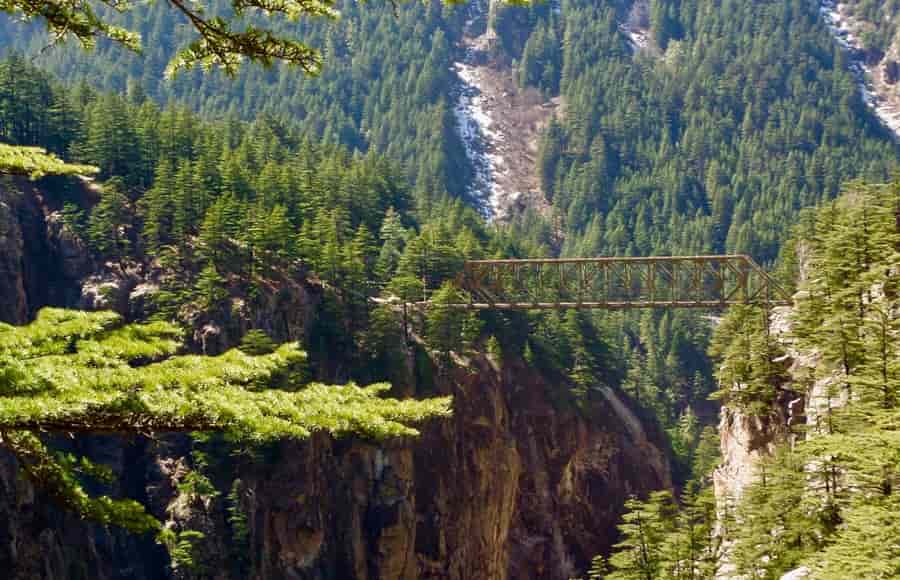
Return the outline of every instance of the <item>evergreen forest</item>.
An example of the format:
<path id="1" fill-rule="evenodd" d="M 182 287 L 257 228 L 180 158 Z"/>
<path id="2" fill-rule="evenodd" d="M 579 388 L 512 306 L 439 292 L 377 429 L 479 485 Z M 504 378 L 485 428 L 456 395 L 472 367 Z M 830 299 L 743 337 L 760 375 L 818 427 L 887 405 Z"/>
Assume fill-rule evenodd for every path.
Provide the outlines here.
<path id="1" fill-rule="evenodd" d="M 247 6 L 288 14 L 287 3 L 208 2 L 215 27 L 240 22 L 252 33 L 213 32 L 195 41 L 197 20 L 166 2 L 117 11 L 115 3 L 96 6 L 104 26 L 58 43 L 52 17 L 23 23 L 19 0 L 0 5 L 0 226 L 34 187 L 71 244 L 84 249 L 97 271 L 140 277 L 152 288 L 129 313 L 99 289 L 94 312 L 72 311 L 73 299 L 30 312 L 25 325 L 0 324 L 0 444 L 17 457 L 26 476 L 68 509 L 94 521 L 156 536 L 180 577 L 211 577 L 195 559 L 202 532 L 170 530 L 136 502 L 103 494 L 112 473 L 41 432 L 197 432 L 189 484 L 195 497 L 217 497 L 208 455 L 265 454 L 274 440 L 313 438 L 317 432 L 375 442 L 417 438 L 423 426 L 451 420 L 455 403 L 434 385 L 485 360 L 508 376 L 520 364 L 554 380 L 553 407 L 590 420 L 613 392 L 662 443 L 671 468 L 669 489 L 628 495 L 608 550 L 571 575 L 615 579 L 779 578 L 801 568 L 809 578 L 900 578 L 898 535 L 900 330 L 897 278 L 900 261 L 900 141 L 863 100 L 854 56 L 834 40 L 818 3 L 805 0 L 566 0 L 542 2 L 302 2 L 301 17 L 271 23 L 273 36 L 256 34 L 268 16 L 242 13 Z M 722 313 L 671 309 L 478 312 L 452 307 L 471 298 L 455 283 L 468 260 L 748 254 L 794 296 L 793 306 L 772 312 L 749 304 Z M 486 59 L 498 76 L 559 106 L 540 129 L 532 165 L 543 203 L 494 216 L 489 198 L 473 187 L 480 169 L 461 133 L 459 65 L 478 26 L 494 31 Z M 799 399 L 808 408 L 802 420 L 792 416 L 738 498 L 716 497 L 713 486 L 726 436 L 715 427 L 726 413 L 765 425 L 781 425 L 786 406 Z M 278 345 L 263 328 L 289 333 L 279 317 L 248 330 L 237 322 L 248 312 L 275 309 L 301 291 L 321 295 L 308 334 Z M 867 49 L 889 52 L 896 33 L 894 1 L 845 3 L 875 25 L 864 40 Z M 230 539 L 249 535 L 247 518 L 237 509 Z M 222 348 L 211 347 L 205 329 L 215 327 Z"/>

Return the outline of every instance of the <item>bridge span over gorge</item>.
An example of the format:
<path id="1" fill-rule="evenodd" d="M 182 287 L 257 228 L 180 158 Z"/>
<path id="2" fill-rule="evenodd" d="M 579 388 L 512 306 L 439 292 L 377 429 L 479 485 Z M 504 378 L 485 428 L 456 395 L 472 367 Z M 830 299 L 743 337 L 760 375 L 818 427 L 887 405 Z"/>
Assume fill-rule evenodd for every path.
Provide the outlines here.
<path id="1" fill-rule="evenodd" d="M 510 310 L 557 309 L 701 308 L 718 310 L 738 303 L 768 307 L 791 304 L 790 296 L 749 255 L 700 255 L 694 256 L 617 257 L 542 259 L 511 259 L 467 261 L 456 283 L 470 295 L 471 301 L 449 305 L 456 308 Z M 426 301 L 417 304 L 426 307 L 431 303 Z"/>

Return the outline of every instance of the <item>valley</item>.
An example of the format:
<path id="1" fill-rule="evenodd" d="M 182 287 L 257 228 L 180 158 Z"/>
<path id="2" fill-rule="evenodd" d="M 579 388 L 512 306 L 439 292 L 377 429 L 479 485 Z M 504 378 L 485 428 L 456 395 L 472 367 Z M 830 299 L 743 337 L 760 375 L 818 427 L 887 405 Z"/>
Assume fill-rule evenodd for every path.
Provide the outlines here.
<path id="1" fill-rule="evenodd" d="M 692 580 L 876 578 L 880 570 L 900 570 L 896 423 L 900 386 L 900 182 L 900 111 L 897 27 L 878 16 L 897 14 L 897 0 L 795 1 L 627 0 L 355 2 L 290 2 L 290 15 L 261 0 L 151 4 L 82 20 L 82 4 L 10 0 L 0 8 L 0 568 L 13 580 L 329 580 Z"/>

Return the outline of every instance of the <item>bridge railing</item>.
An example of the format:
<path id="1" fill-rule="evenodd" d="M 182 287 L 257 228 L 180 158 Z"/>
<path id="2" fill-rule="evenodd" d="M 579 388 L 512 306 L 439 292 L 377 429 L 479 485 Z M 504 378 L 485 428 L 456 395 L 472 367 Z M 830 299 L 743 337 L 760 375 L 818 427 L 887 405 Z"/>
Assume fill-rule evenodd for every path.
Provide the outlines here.
<path id="1" fill-rule="evenodd" d="M 613 309 L 636 308 L 721 308 L 736 304 L 754 304 L 768 306 L 790 304 L 790 296 L 761 268 L 747 255 L 712 255 L 703 256 L 498 260 L 467 261 L 456 283 L 473 297 L 471 302 L 453 306 L 478 309 L 545 309 L 592 308 Z"/>

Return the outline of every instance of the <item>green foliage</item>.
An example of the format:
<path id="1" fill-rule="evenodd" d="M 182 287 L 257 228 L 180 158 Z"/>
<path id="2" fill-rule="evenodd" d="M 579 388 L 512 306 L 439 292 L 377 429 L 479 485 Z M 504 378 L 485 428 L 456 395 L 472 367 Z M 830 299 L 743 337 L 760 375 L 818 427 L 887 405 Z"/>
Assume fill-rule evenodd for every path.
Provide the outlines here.
<path id="1" fill-rule="evenodd" d="M 46 308 L 40 311 L 36 320 L 23 328 L 0 324 L 0 433 L 2 444 L 18 456 L 26 474 L 65 505 L 86 517 L 142 532 L 158 526 L 135 502 L 89 497 L 75 475 L 86 470 L 67 459 L 55 460 L 34 433 L 47 431 L 129 433 L 220 430 L 239 440 L 266 441 L 286 437 L 307 438 L 313 431 L 325 430 L 337 436 L 353 434 L 377 439 L 418 434 L 411 424 L 450 414 L 449 398 L 418 401 L 380 398 L 390 387 L 384 384 L 362 388 L 352 384 L 338 386 L 289 384 L 298 375 L 290 369 L 306 360 L 295 344 L 281 345 L 268 354 L 254 356 L 235 349 L 217 357 L 175 355 L 180 347 L 181 330 L 165 322 L 125 325 L 118 315 L 106 312 L 89 313 Z M 186 480 L 193 493 L 208 494 L 214 491 L 197 473 Z"/>
<path id="2" fill-rule="evenodd" d="M 167 528 L 158 534 L 158 542 L 166 546 L 168 550 L 174 568 L 179 568 L 198 573 L 205 571 L 203 566 L 199 559 L 199 545 L 205 537 L 205 533 L 195 530 L 189 530 L 177 531 Z"/>
<path id="3" fill-rule="evenodd" d="M 102 256 L 113 258 L 122 258 L 128 255 L 130 247 L 128 232 L 132 215 L 127 197 L 121 192 L 122 185 L 121 180 L 116 179 L 106 182 L 100 192 L 100 201 L 91 211 L 88 221 L 86 235 L 93 250 Z"/>
<path id="4" fill-rule="evenodd" d="M 900 182 L 883 185 L 850 184 L 842 198 L 819 209 L 813 222 L 799 232 L 796 247 L 804 248 L 807 277 L 799 286 L 793 318 L 793 339 L 800 352 L 816 352 L 820 358 L 808 382 L 817 384 L 805 436 L 791 449 L 783 449 L 760 466 L 757 481 L 747 489 L 736 514 L 741 525 L 734 529 L 734 557 L 739 572 L 761 578 L 779 578 L 782 573 L 802 564 L 811 569 L 811 578 L 888 578 L 898 575 L 898 553 L 889 537 L 896 536 L 897 474 L 900 470 L 900 438 L 897 434 L 900 379 L 900 325 L 896 316 L 898 296 L 896 270 L 900 255 Z"/>
<path id="5" fill-rule="evenodd" d="M 250 331 L 241 339 L 240 348 L 244 353 L 251 355 L 260 355 L 269 354 L 275 351 L 277 347 L 276 343 L 262 330 L 255 329 Z"/>
<path id="6" fill-rule="evenodd" d="M 856 94 L 856 82 L 846 67 L 846 57 L 823 24 L 816 4 L 801 4 L 788 0 L 758 3 L 693 0 L 651 2 L 650 28 L 663 57 L 633 54 L 617 24 L 624 19 L 614 4 L 578 0 L 566 4 L 560 92 L 566 98 L 566 115 L 560 130 L 548 131 L 542 150 L 542 181 L 552 184 L 553 204 L 568 233 L 563 251 L 571 255 L 664 255 L 718 253 L 750 253 L 763 264 L 774 260 L 800 209 L 835 197 L 844 180 L 860 175 L 884 180 L 896 161 L 897 149 L 885 137 Z"/>
<path id="7" fill-rule="evenodd" d="M 758 307 L 736 306 L 731 308 L 717 327 L 710 348 L 710 354 L 719 364 L 716 376 L 721 388 L 714 396 L 752 415 L 765 415 L 770 412 L 779 390 L 788 382 L 785 352 L 778 339 L 770 334 L 768 313 Z"/>
<path id="8" fill-rule="evenodd" d="M 698 420 L 689 407 L 682 414 L 677 423 L 668 433 L 676 459 L 684 465 L 690 465 L 695 443 L 698 439 L 700 427 Z"/>
<path id="9" fill-rule="evenodd" d="M 242 481 L 239 479 L 235 479 L 227 497 L 227 520 L 231 530 L 232 544 L 235 548 L 235 554 L 234 554 L 243 572 L 243 567 L 249 561 L 248 552 L 250 548 L 250 532 L 248 518 L 241 502 L 242 486 Z"/>
<path id="10" fill-rule="evenodd" d="M 84 313 L 44 308 L 35 322 L 25 327 L 0 326 L 0 353 L 4 368 L 0 404 L 0 428 L 110 431 L 132 430 L 163 431 L 226 429 L 241 437 L 262 440 L 284 437 L 306 437 L 314 430 L 326 429 L 338 435 L 356 433 L 375 438 L 417 434 L 407 423 L 449 413 L 449 399 L 427 401 L 396 401 L 377 397 L 390 387 L 382 384 L 364 388 L 353 385 L 331 386 L 312 384 L 297 392 L 256 390 L 284 368 L 306 357 L 294 344 L 284 344 L 268 355 L 252 356 L 235 349 L 217 357 L 187 355 L 171 357 L 178 347 L 178 329 L 163 323 L 122 326 L 119 316 L 109 313 Z M 155 361 L 141 366 L 130 364 L 141 361 Z"/>
<path id="11" fill-rule="evenodd" d="M 404 345 L 404 334 L 402 314 L 398 311 L 399 307 L 395 304 L 383 304 L 373 309 L 369 317 L 369 324 L 367 328 L 359 333 L 359 343 L 364 357 L 364 366 L 377 375 L 391 377 L 403 367 Z"/>
<path id="12" fill-rule="evenodd" d="M 675 508 L 671 494 L 665 491 L 652 493 L 647 502 L 642 502 L 635 498 L 630 499 L 625 503 L 626 512 L 619 527 L 623 539 L 614 547 L 615 551 L 608 561 L 614 571 L 606 577 L 611 580 L 655 580 L 661 577 L 662 557 L 661 550 L 665 537 L 673 531 Z"/>
<path id="13" fill-rule="evenodd" d="M 86 220 L 84 210 L 70 202 L 65 202 L 61 211 L 61 218 L 65 227 L 79 238 L 84 239 L 86 235 Z"/>
<path id="14" fill-rule="evenodd" d="M 777 579 L 800 564 L 804 557 L 818 549 L 833 523 L 822 517 L 833 514 L 833 506 L 822 505 L 820 501 L 828 502 L 828 496 L 818 496 L 806 487 L 803 459 L 801 455 L 784 450 L 772 460 L 763 462 L 758 468 L 756 481 L 745 489 L 736 514 L 738 525 L 734 527 L 732 534 L 734 546 L 729 557 L 741 572 L 760 578 Z"/>
<path id="15" fill-rule="evenodd" d="M 900 509 L 900 503 L 895 494 L 893 497 L 879 498 L 869 505 L 862 505 L 847 512 L 844 516 L 844 520 L 834 539 L 833 543 L 810 559 L 812 566 L 812 577 L 824 580 L 836 580 L 853 577 L 862 578 L 894 578 L 900 576 L 900 549 L 896 540 L 900 535 L 900 522 L 896 516 Z"/>
<path id="16" fill-rule="evenodd" d="M 452 305 L 463 305 L 469 303 L 469 297 L 450 282 L 445 282 L 441 287 L 431 298 L 431 304 L 427 310 L 425 323 L 427 340 L 429 345 L 443 355 L 447 359 L 451 351 L 462 352 L 470 347 L 479 335 L 482 323 L 475 312 L 462 308 L 455 307 Z"/>
<path id="17" fill-rule="evenodd" d="M 722 549 L 722 539 L 715 534 L 716 512 L 714 499 L 711 489 L 698 493 L 688 490 L 681 499 L 680 510 L 668 491 L 653 492 L 645 502 L 632 498 L 626 502 L 626 511 L 618 528 L 622 537 L 607 562 L 601 557 L 596 558 L 590 573 L 592 578 L 604 578 L 610 580 L 690 580 L 713 579 L 717 573 Z"/>
<path id="18" fill-rule="evenodd" d="M 135 533 L 144 533 L 159 530 L 159 522 L 145 511 L 143 506 L 132 500 L 114 499 L 108 496 L 92 497 L 85 491 L 80 475 L 100 475 L 104 480 L 108 472 L 104 469 L 95 467 L 89 462 L 77 462 L 67 457 L 56 457 L 34 433 L 26 431 L 17 431 L 0 427 L 0 445 L 15 455 L 24 474 L 37 486 L 45 490 L 57 504 L 101 525 L 116 525 Z M 90 469 L 85 470 L 84 465 L 91 465 Z"/>
<path id="19" fill-rule="evenodd" d="M 218 272 L 216 268 L 213 264 L 207 264 L 200 273 L 197 279 L 196 286 L 196 292 L 200 306 L 207 311 L 215 311 L 217 307 L 228 297 L 228 292 L 225 286 L 225 280 Z M 256 354 L 249 351 L 248 354 Z"/>
<path id="20" fill-rule="evenodd" d="M 317 51 L 276 31 L 271 24 L 260 26 L 253 24 L 244 17 L 246 13 L 256 11 L 264 14 L 263 22 L 281 17 L 289 21 L 313 17 L 337 18 L 332 1 L 282 0 L 270 1 L 234 0 L 228 10 L 214 9 L 212 15 L 207 14 L 208 7 L 177 1 L 171 2 L 168 7 L 178 12 L 183 22 L 194 29 L 196 37 L 173 58 L 166 69 L 167 76 L 197 66 L 206 69 L 219 67 L 233 75 L 244 58 L 270 67 L 276 60 L 300 67 L 305 73 L 317 73 L 321 66 L 321 58 Z M 112 9 L 120 13 L 131 11 L 135 5 L 131 3 L 106 1 L 73 5 L 52 0 L 36 3 L 25 2 L 21 0 L 2 0 L 0 10 L 25 21 L 42 20 L 56 43 L 73 36 L 85 48 L 94 48 L 98 38 L 105 38 L 135 51 L 141 51 L 141 35 L 109 21 L 108 16 Z"/>
<path id="21" fill-rule="evenodd" d="M 887 578 L 897 576 L 900 559 L 894 545 L 897 475 L 900 470 L 900 439 L 897 435 L 900 358 L 898 344 L 896 264 L 900 263 L 900 183 L 872 187 L 854 183 L 839 200 L 820 209 L 813 221 L 799 225 L 793 248 L 803 248 L 807 276 L 800 285 L 793 316 L 793 338 L 799 352 L 817 352 L 822 357 L 812 378 L 820 381 L 811 424 L 793 446 L 786 445 L 758 465 L 755 481 L 744 489 L 732 519 L 720 515 L 721 537 L 711 535 L 716 513 L 707 491 L 696 494 L 718 460 L 718 444 L 713 429 L 703 430 L 693 456 L 695 482 L 688 482 L 680 511 L 670 510 L 666 494 L 653 494 L 647 502 L 632 501 L 621 527 L 623 540 L 609 561 L 614 570 L 606 578 L 712 578 L 724 539 L 731 543 L 728 559 L 744 577 L 776 579 L 803 564 L 810 569 L 810 578 Z M 757 309 L 735 308 L 718 326 L 711 351 L 721 359 L 720 382 L 734 387 L 722 389 L 729 402 L 751 412 L 769 410 L 775 392 L 785 381 L 784 369 L 773 364 L 782 354 L 766 331 L 767 321 Z M 677 453 L 685 431 L 691 431 L 689 417 L 683 417 L 673 439 Z"/>
<path id="22" fill-rule="evenodd" d="M 0 142 L 0 174 L 19 174 L 26 175 L 34 179 L 50 175 L 88 175 L 97 173 L 98 169 L 92 166 L 66 163 L 44 149 L 39 147 L 12 146 Z"/>
<path id="23" fill-rule="evenodd" d="M 210 480 L 203 474 L 195 470 L 191 470 L 178 482 L 177 487 L 179 494 L 187 496 L 190 498 L 214 498 L 220 494 Z"/>
<path id="24" fill-rule="evenodd" d="M 720 439 L 717 429 L 713 426 L 707 424 L 702 430 L 693 455 L 693 462 L 691 470 L 694 480 L 703 484 L 707 484 L 711 483 L 712 474 L 721 461 Z"/>

